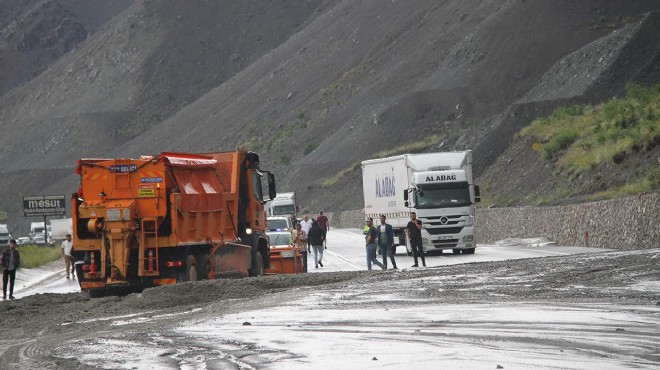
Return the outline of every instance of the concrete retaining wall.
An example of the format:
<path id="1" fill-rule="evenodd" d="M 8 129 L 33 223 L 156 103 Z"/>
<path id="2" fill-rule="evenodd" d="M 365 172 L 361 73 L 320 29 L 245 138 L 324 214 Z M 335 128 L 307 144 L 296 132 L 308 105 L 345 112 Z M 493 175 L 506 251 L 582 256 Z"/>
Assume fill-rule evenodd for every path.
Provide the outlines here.
<path id="1" fill-rule="evenodd" d="M 660 193 L 656 192 L 633 197 L 571 205 L 547 207 L 529 207 L 477 209 L 477 243 L 488 243 L 509 238 L 546 237 L 561 245 L 569 245 L 619 249 L 625 250 L 655 248 L 660 248 Z M 360 228 L 364 227 L 364 215 L 357 211 L 327 213 L 331 223 L 331 227 Z"/>

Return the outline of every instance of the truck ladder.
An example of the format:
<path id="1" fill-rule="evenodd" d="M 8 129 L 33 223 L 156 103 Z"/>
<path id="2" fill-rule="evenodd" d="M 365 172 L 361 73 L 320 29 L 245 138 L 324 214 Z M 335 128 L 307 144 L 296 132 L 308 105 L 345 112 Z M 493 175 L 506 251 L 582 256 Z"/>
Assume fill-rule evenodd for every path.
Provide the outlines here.
<path id="1" fill-rule="evenodd" d="M 139 246 L 139 270 L 142 276 L 159 276 L 158 241 L 158 218 L 146 217 L 141 219 L 141 236 Z M 153 244 L 147 245 L 146 243 L 148 237 L 153 237 Z M 149 255 L 149 251 L 153 251 L 151 255 Z"/>

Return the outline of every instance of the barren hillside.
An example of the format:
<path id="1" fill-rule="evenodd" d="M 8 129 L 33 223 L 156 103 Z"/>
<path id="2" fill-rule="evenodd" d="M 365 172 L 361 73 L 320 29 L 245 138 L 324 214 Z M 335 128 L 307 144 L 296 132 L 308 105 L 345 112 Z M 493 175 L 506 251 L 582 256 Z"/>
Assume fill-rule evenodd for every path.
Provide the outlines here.
<path id="1" fill-rule="evenodd" d="M 191 151 L 228 150 L 242 146 L 261 153 L 263 167 L 277 172 L 280 190 L 297 191 L 304 209 L 358 209 L 362 203 L 358 162 L 381 153 L 394 154 L 409 151 L 475 149 L 476 171 L 493 188 L 508 184 L 503 173 L 527 174 L 512 191 L 527 193 L 539 192 L 543 183 L 556 181 L 551 171 L 526 171 L 544 165 L 524 152 L 528 146 L 514 141 L 515 133 L 534 119 L 568 102 L 598 102 L 622 94 L 628 82 L 658 83 L 659 53 L 657 1 L 442 1 L 421 0 L 401 2 L 363 1 L 249 1 L 187 2 L 185 7 L 167 1 L 139 0 L 101 27 L 87 26 L 92 34 L 29 81 L 13 88 L 0 98 L 2 197 L 0 208 L 11 212 L 13 226 L 21 228 L 20 196 L 35 194 L 64 194 L 74 192 L 77 182 L 71 173 L 78 157 L 125 156 L 171 150 Z M 511 157 L 530 158 L 524 161 L 510 161 Z M 653 163 L 658 151 L 645 161 Z"/>

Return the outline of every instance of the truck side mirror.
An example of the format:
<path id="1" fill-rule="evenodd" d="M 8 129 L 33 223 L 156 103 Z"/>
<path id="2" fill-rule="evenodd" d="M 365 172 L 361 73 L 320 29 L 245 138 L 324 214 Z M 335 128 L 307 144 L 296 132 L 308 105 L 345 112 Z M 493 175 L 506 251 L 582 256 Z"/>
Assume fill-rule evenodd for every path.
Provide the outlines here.
<path id="1" fill-rule="evenodd" d="M 475 185 L 474 187 L 475 199 L 475 203 L 480 202 L 480 190 L 478 185 Z"/>
<path id="2" fill-rule="evenodd" d="M 406 207 L 407 207 L 408 195 L 408 190 L 406 190 L 408 189 L 404 190 L 403 194 L 403 198 L 406 203 Z"/>
<path id="3" fill-rule="evenodd" d="M 276 196 L 276 189 L 275 176 L 272 172 L 268 172 L 268 181 L 269 199 L 271 200 L 275 198 Z"/>

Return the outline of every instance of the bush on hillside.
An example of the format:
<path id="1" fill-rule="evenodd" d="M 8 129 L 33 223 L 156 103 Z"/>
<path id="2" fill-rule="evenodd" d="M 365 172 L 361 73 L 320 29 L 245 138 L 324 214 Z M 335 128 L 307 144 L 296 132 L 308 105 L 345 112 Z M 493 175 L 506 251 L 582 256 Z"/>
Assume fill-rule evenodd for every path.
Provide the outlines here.
<path id="1" fill-rule="evenodd" d="M 574 105 L 557 109 L 548 117 L 535 120 L 532 124 L 521 131 L 520 135 L 533 137 L 535 142 L 533 148 L 541 153 L 548 160 L 555 162 L 559 171 L 573 177 L 607 163 L 619 164 L 630 154 L 649 151 L 660 143 L 660 83 L 650 87 L 635 85 L 628 86 L 624 98 L 614 98 L 607 102 L 596 106 L 587 105 L 583 106 Z"/>

